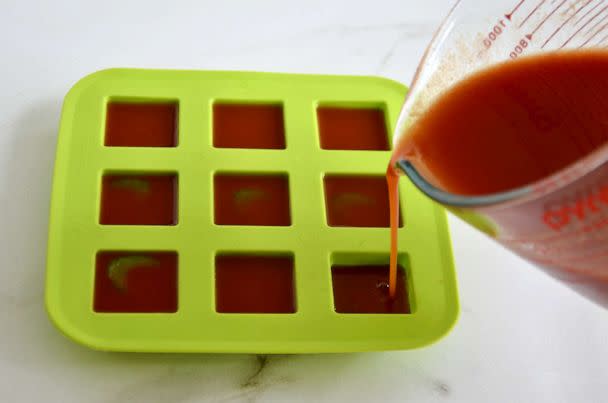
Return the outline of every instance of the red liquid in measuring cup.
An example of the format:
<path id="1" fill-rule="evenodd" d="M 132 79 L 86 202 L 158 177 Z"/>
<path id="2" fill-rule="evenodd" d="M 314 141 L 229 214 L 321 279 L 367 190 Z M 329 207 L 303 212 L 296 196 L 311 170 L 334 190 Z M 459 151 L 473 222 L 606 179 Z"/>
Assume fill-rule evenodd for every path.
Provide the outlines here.
<path id="1" fill-rule="evenodd" d="M 396 152 L 398 159 L 407 158 L 429 179 L 438 187 L 452 193 L 466 195 L 481 195 L 513 189 L 541 179 L 576 161 L 601 145 L 608 139 L 608 51 L 581 51 L 573 52 L 553 53 L 511 61 L 475 74 L 455 86 L 438 99 L 401 139 Z"/>
<path id="2" fill-rule="evenodd" d="M 608 53 L 605 49 L 548 53 L 507 62 L 473 74 L 441 95 L 409 129 L 400 139 L 393 156 L 391 167 L 399 160 L 407 159 L 434 185 L 451 193 L 463 195 L 482 195 L 518 188 L 546 177 L 584 157 L 608 141 Z M 391 245 L 395 254 L 396 241 Z M 391 185 L 396 189 L 394 180 Z"/>

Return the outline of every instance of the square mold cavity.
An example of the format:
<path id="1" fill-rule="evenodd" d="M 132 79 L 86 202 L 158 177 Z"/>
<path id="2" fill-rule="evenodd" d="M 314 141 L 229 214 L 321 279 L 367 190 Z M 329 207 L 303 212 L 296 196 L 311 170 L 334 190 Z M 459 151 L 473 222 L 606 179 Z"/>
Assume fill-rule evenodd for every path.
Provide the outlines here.
<path id="1" fill-rule="evenodd" d="M 296 312 L 294 285 L 294 264 L 292 256 L 233 255 L 217 255 L 215 262 L 216 268 L 215 272 L 216 296 L 216 311 L 222 313 L 292 313 Z"/>
<path id="2" fill-rule="evenodd" d="M 177 311 L 178 298 L 177 281 L 177 254 L 172 252 L 99 252 L 96 259 L 94 297 L 93 308 L 96 312 L 172 313 Z"/>
<path id="3" fill-rule="evenodd" d="M 100 215 L 100 223 L 104 225 L 175 225 L 177 221 L 177 176 L 170 174 L 141 175 L 135 174 L 105 174 L 102 180 Z"/>
<path id="4" fill-rule="evenodd" d="M 324 184 L 327 225 L 334 227 L 390 227 L 388 192 L 388 188 L 385 176 L 328 175 L 324 176 Z M 399 220 L 400 228 L 403 224 L 400 215 Z"/>
<path id="5" fill-rule="evenodd" d="M 289 187 L 287 175 L 283 174 L 262 175 L 236 174 L 223 173 L 214 175 L 214 206 L 215 224 L 222 225 L 291 226 Z"/>
<path id="6" fill-rule="evenodd" d="M 384 110 L 380 108 L 356 108 L 325 106 L 318 106 L 317 111 L 317 119 L 321 148 L 331 150 L 376 150 L 385 151 L 390 150 Z"/>
<path id="7" fill-rule="evenodd" d="M 105 134 L 105 145 L 113 147 L 173 147 L 177 146 L 178 130 L 178 104 L 174 102 L 133 102 L 111 101 L 107 104 Z"/>
<path id="8" fill-rule="evenodd" d="M 412 293 L 404 266 L 408 264 L 407 256 L 400 256 L 397 273 L 396 293 L 394 298 L 389 297 L 389 271 L 388 256 L 379 255 L 349 254 L 337 254 L 333 256 L 331 270 L 334 306 L 336 313 L 355 314 L 407 314 L 411 312 L 410 303 Z"/>
<path id="9" fill-rule="evenodd" d="M 213 107 L 213 146 L 219 148 L 239 148 L 262 149 L 285 149 L 285 138 L 283 112 L 283 107 L 279 104 L 249 104 L 215 103 Z"/>

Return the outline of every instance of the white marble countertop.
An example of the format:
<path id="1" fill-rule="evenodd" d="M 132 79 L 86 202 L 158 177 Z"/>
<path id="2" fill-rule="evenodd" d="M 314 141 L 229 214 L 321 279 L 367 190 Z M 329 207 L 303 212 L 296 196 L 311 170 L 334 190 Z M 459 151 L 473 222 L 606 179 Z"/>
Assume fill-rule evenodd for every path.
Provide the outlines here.
<path id="1" fill-rule="evenodd" d="M 66 339 L 48 321 L 43 304 L 43 293 L 49 196 L 58 119 L 63 96 L 75 81 L 93 71 L 112 66 L 211 69 L 229 69 L 292 72 L 379 75 L 409 83 L 425 45 L 450 4 L 448 0 L 304 1 L 139 1 L 109 0 L 90 2 L 72 0 L 24 1 L 3 0 L 0 6 L 0 259 L 0 400 L 4 402 L 115 402 L 300 401 L 517 402 L 605 402 L 608 368 L 608 313 L 587 302 L 451 217 L 450 221 L 463 311 L 455 328 L 445 339 L 430 347 L 414 351 L 358 354 L 289 356 L 116 354 L 91 351 Z"/>

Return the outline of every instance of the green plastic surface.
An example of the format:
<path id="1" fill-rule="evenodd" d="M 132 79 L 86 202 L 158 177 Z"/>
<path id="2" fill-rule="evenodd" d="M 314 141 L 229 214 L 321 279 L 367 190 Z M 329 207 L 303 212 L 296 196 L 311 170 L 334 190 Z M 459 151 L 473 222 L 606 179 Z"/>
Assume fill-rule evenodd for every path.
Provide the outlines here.
<path id="1" fill-rule="evenodd" d="M 117 351 L 290 353 L 343 352 L 417 348 L 435 341 L 450 331 L 458 315 L 457 289 L 445 212 L 417 191 L 406 179 L 400 182 L 401 204 L 404 226 L 399 231 L 400 264 L 406 268 L 411 314 L 339 314 L 334 311 L 330 264 L 388 264 L 389 228 L 328 227 L 326 219 L 323 185 L 324 174 L 384 175 L 390 151 L 339 151 L 321 150 L 315 112 L 317 106 L 378 107 L 385 111 L 388 133 L 393 131 L 407 87 L 384 78 L 260 73 L 113 69 L 94 73 L 79 81 L 67 95 L 62 114 L 53 184 L 48 249 L 46 303 L 49 316 L 61 331 L 76 341 L 96 349 Z M 175 251 L 178 255 L 178 310 L 174 313 L 98 313 L 93 310 L 95 255 L 101 251 Z M 296 314 L 222 314 L 215 311 L 214 261 L 217 253 L 290 253 L 294 258 Z M 99 203 L 102 175 L 107 172 L 174 173 L 179 177 L 178 222 L 176 226 L 105 226 L 99 224 Z M 217 172 L 246 173 L 279 173 L 288 174 L 292 226 L 285 227 L 217 226 L 213 219 L 213 175 Z M 106 103 L 115 99 L 139 102 L 168 100 L 179 102 L 178 146 L 173 148 L 146 148 L 104 147 Z M 212 104 L 216 102 L 281 103 L 283 107 L 286 142 L 286 150 L 222 149 L 212 147 Z"/>

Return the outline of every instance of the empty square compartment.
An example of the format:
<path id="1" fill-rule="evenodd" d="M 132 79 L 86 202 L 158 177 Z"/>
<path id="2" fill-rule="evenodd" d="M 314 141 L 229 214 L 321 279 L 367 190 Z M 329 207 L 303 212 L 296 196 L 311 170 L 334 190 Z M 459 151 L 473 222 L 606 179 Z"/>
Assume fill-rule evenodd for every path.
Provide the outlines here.
<path id="1" fill-rule="evenodd" d="M 334 306 L 336 313 L 352 313 L 371 314 L 394 313 L 410 313 L 411 309 L 408 282 L 403 265 L 407 265 L 407 257 L 399 256 L 395 299 L 391 299 L 389 295 L 389 257 L 384 255 L 346 254 L 338 254 L 333 256 L 331 269 Z"/>
<path id="2" fill-rule="evenodd" d="M 218 103 L 213 104 L 213 146 L 219 148 L 240 148 L 263 149 L 286 149 L 285 142 L 283 107 L 279 104 L 246 104 Z"/>
<path id="3" fill-rule="evenodd" d="M 384 110 L 378 107 L 374 108 L 319 106 L 317 110 L 317 122 L 321 148 L 331 150 L 380 150 L 385 151 L 390 150 Z"/>
<path id="4" fill-rule="evenodd" d="M 177 102 L 134 102 L 110 101 L 107 105 L 105 137 L 105 145 L 116 147 L 175 147 L 177 143 L 177 136 L 178 106 Z"/>
<path id="5" fill-rule="evenodd" d="M 215 261 L 216 269 L 215 273 L 216 295 L 216 311 L 222 313 L 292 313 L 296 312 L 294 285 L 294 262 L 292 256 L 234 255 L 217 255 Z"/>
<path id="6" fill-rule="evenodd" d="M 177 254 L 173 252 L 118 252 L 108 251 L 98 253 L 96 258 L 95 281 L 93 308 L 97 312 L 111 312 L 172 313 L 177 311 L 178 303 L 177 276 Z"/>
<path id="7" fill-rule="evenodd" d="M 105 174 L 102 180 L 100 215 L 100 223 L 106 225 L 175 225 L 177 221 L 177 176 L 173 174 L 141 175 L 120 174 Z"/>
<path id="8" fill-rule="evenodd" d="M 385 176 L 330 175 L 324 176 L 324 187 L 327 221 L 328 225 L 334 227 L 390 227 L 390 215 L 388 195 L 388 186 Z M 399 221 L 399 226 L 403 226 L 400 214 Z"/>
<path id="9" fill-rule="evenodd" d="M 226 174 L 216 174 L 214 178 L 214 212 L 215 224 L 222 225 L 291 226 L 288 177 L 284 174 L 262 175 Z"/>

